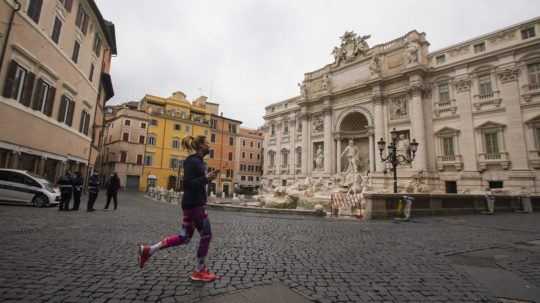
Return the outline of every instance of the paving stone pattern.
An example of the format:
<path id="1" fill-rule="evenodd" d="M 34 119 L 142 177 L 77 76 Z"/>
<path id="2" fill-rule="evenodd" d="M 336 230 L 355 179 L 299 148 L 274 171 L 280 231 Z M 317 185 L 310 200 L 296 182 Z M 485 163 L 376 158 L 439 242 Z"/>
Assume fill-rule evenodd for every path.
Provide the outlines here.
<path id="1" fill-rule="evenodd" d="M 74 212 L 58 212 L 55 208 L 41 209 L 13 206 L 0 206 L 2 250 L 0 254 L 0 301 L 52 302 L 196 302 L 220 295 L 232 294 L 259 286 L 280 283 L 313 302 L 495 302 L 496 298 L 466 274 L 453 267 L 449 256 L 472 251 L 502 247 L 520 250 L 515 256 L 500 261 L 498 265 L 517 274 L 539 287 L 539 256 L 525 246 L 514 244 L 540 239 L 540 214 L 497 214 L 493 216 L 470 216 L 419 218 L 407 223 L 384 221 L 359 222 L 352 220 L 210 211 L 213 234 L 208 265 L 222 278 L 209 284 L 193 283 L 189 279 L 195 260 L 194 256 L 199 238 L 197 234 L 188 246 L 159 251 L 142 271 L 136 264 L 136 243 L 157 241 L 166 235 L 178 232 L 181 212 L 178 206 L 147 200 L 139 193 L 121 193 L 118 211 Z M 96 206 L 103 207 L 105 198 L 102 192 Z"/>

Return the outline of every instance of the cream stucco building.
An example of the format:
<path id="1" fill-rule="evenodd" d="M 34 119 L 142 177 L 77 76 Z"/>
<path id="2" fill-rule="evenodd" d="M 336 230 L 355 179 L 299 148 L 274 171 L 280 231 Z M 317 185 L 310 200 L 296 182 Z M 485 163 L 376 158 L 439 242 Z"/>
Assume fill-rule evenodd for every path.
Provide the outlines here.
<path id="1" fill-rule="evenodd" d="M 114 95 L 110 74 L 111 57 L 116 55 L 115 29 L 112 23 L 104 19 L 93 0 L 38 1 L 34 0 L 0 0 L 0 93 L 0 167 L 24 169 L 54 180 L 65 170 L 81 171 L 84 175 L 88 168 L 92 169 L 97 157 L 101 140 L 104 104 Z"/>
<path id="2" fill-rule="evenodd" d="M 264 180 L 276 186 L 300 181 L 308 176 L 330 181 L 347 169 L 349 163 L 344 153 L 350 141 L 359 156 L 355 168 L 362 172 L 371 171 L 374 188 L 391 188 L 391 172 L 380 159 L 377 143 L 381 137 L 388 143 L 393 129 L 399 132 L 402 141 L 397 144 L 405 147 L 413 138 L 420 144 L 412 165 L 399 166 L 398 173 L 401 180 L 407 180 L 421 170 L 432 190 L 454 192 L 483 190 L 487 187 L 502 187 L 515 190 L 525 187 L 534 192 L 540 191 L 540 73 L 540 18 L 536 18 L 430 53 L 426 34 L 414 30 L 390 42 L 369 47 L 366 41 L 370 36 L 360 36 L 348 31 L 341 39 L 341 44 L 333 49 L 334 61 L 318 70 L 306 73 L 298 96 L 266 106 L 264 133 Z"/>
<path id="3" fill-rule="evenodd" d="M 108 176 L 112 173 L 117 173 L 120 179 L 120 182 L 123 187 L 130 190 L 138 190 L 140 185 L 140 179 L 143 173 L 144 161 L 145 147 L 148 135 L 149 123 L 149 114 L 144 111 L 139 109 L 139 102 L 127 102 L 120 105 L 105 107 L 105 114 L 106 125 L 104 133 L 104 144 L 103 149 L 100 154 L 103 157 L 102 166 L 98 168 L 103 176 Z"/>

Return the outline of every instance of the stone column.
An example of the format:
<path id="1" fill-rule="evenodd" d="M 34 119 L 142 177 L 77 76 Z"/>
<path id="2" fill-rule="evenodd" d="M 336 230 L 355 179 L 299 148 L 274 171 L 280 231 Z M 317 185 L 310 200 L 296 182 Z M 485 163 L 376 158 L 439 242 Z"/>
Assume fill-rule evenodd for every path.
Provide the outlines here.
<path id="1" fill-rule="evenodd" d="M 332 161 L 333 157 L 332 130 L 332 110 L 329 104 L 328 100 L 324 102 L 327 107 L 323 110 L 324 120 L 324 172 L 329 175 L 333 173 Z"/>
<path id="2" fill-rule="evenodd" d="M 385 137 L 384 120 L 383 105 L 383 101 L 382 97 L 374 98 L 374 114 L 375 118 L 374 125 L 374 131 L 375 141 L 381 140 L 380 139 Z M 383 172 L 385 168 L 384 164 L 378 156 L 376 156 L 375 159 L 375 171 L 379 172 Z M 377 149 L 377 155 L 379 154 Z"/>
<path id="3" fill-rule="evenodd" d="M 2 168 L 10 168 L 11 162 L 12 152 L 9 151 L 5 153 L 5 156 L 4 163 L 2 163 Z"/>
<path id="4" fill-rule="evenodd" d="M 13 169 L 18 169 L 19 165 L 20 158 L 21 152 L 17 151 L 12 151 L 10 162 L 11 162 L 9 167 Z"/>
<path id="5" fill-rule="evenodd" d="M 289 174 L 294 176 L 295 181 L 296 179 L 296 155 L 295 151 L 296 147 L 297 132 L 296 131 L 296 121 L 295 117 L 293 117 L 289 119 L 289 134 L 290 140 L 289 147 L 290 145 L 289 152 Z"/>
<path id="6" fill-rule="evenodd" d="M 374 139 L 373 130 L 371 130 L 367 133 L 369 133 L 369 168 L 370 172 L 376 171 L 375 170 L 375 162 L 376 160 L 374 150 L 375 148 L 374 143 Z"/>
<path id="7" fill-rule="evenodd" d="M 529 166 L 527 149 L 525 148 L 526 144 L 522 109 L 519 101 L 521 97 L 519 94 L 520 89 L 518 81 L 519 75 L 519 69 L 514 66 L 510 66 L 500 70 L 497 75 L 499 79 L 500 98 L 504 99 L 503 103 L 506 108 L 507 127 L 504 131 L 505 139 L 502 143 L 506 145 L 502 147 L 508 152 L 512 170 L 528 170 Z M 511 100 L 515 100 L 515 102 L 507 102 Z"/>
<path id="8" fill-rule="evenodd" d="M 410 117 L 412 129 L 411 136 L 411 143 L 413 138 L 419 143 L 418 150 L 416 153 L 416 156 L 412 164 L 415 170 L 426 170 L 427 159 L 426 146 L 425 133 L 424 116 L 422 100 L 422 91 L 421 86 L 416 83 L 422 79 L 415 79 L 415 84 L 413 84 L 411 89 L 410 112 Z"/>
<path id="9" fill-rule="evenodd" d="M 64 175 L 66 168 L 66 164 L 67 160 L 63 161 L 58 161 L 56 167 L 56 173 L 55 180 L 57 180 L 62 176 Z"/>
<path id="10" fill-rule="evenodd" d="M 39 161 L 37 172 L 38 175 L 43 176 L 45 175 L 45 166 L 47 158 L 45 157 L 41 157 Z"/>
<path id="11" fill-rule="evenodd" d="M 310 145 L 309 134 L 309 117 L 305 109 L 306 108 L 302 108 L 302 112 L 301 116 L 302 122 L 302 174 L 306 176 L 310 173 L 309 158 L 310 152 L 311 154 L 309 143 Z"/>
<path id="12" fill-rule="evenodd" d="M 342 165 L 341 160 L 342 149 L 341 144 L 341 138 L 342 137 L 338 136 L 335 141 L 336 141 L 336 152 L 337 150 L 336 157 L 337 162 L 336 160 L 337 165 L 336 166 L 336 173 L 338 173 L 338 174 L 342 172 L 341 169 Z"/>

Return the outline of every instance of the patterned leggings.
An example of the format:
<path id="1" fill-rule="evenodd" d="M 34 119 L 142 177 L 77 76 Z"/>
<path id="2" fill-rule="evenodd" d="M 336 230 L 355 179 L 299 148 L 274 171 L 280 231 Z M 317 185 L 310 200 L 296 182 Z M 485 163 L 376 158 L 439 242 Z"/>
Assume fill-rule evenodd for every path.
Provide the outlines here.
<path id="1" fill-rule="evenodd" d="M 203 258 L 207 256 L 210 242 L 212 237 L 211 228 L 207 213 L 205 207 L 195 207 L 197 208 L 183 210 L 183 217 L 182 228 L 179 234 L 166 237 L 162 242 L 162 249 L 189 243 L 194 233 L 194 228 L 196 228 L 200 236 L 200 240 L 196 258 Z"/>

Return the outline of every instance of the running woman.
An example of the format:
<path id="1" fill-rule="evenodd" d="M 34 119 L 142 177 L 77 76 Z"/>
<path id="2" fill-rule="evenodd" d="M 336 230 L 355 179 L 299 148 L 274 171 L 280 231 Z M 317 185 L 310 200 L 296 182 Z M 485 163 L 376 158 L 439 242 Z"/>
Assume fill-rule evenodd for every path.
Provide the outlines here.
<path id="1" fill-rule="evenodd" d="M 208 252 L 210 242 L 212 237 L 210 224 L 205 207 L 207 200 L 206 185 L 218 175 L 219 169 L 208 173 L 203 159 L 209 152 L 209 146 L 205 136 L 198 136 L 194 138 L 191 136 L 186 136 L 182 141 L 183 148 L 194 154 L 187 157 L 183 164 L 184 172 L 183 182 L 184 194 L 182 198 L 182 205 L 183 215 L 182 226 L 179 234 L 169 236 L 158 242 L 152 245 L 138 245 L 138 262 L 141 269 L 151 256 L 159 250 L 189 243 L 196 228 L 200 236 L 200 240 L 197 255 L 197 264 L 196 269 L 191 276 L 191 280 L 210 282 L 216 279 L 216 275 L 208 271 L 205 260 Z"/>

